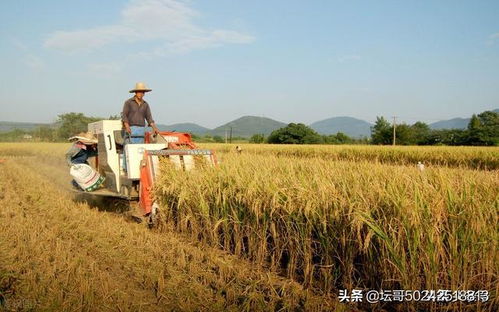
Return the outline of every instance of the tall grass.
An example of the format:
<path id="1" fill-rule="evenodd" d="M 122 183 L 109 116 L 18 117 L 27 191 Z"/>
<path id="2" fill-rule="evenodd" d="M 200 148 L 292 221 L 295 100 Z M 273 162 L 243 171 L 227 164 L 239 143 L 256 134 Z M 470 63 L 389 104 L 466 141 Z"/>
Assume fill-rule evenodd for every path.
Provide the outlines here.
<path id="1" fill-rule="evenodd" d="M 165 223 L 179 231 L 191 233 L 195 237 L 275 270 L 324 292 L 330 292 L 340 288 L 404 289 L 485 289 L 497 293 L 498 240 L 499 176 L 498 171 L 480 171 L 434 167 L 421 172 L 412 166 L 393 166 L 370 162 L 334 161 L 327 159 L 299 157 L 286 147 L 279 153 L 261 153 L 255 150 L 239 155 L 229 153 L 224 155 L 219 169 L 204 168 L 194 172 L 172 171 L 166 163 L 154 194 L 163 206 Z M 298 151 L 309 151 L 298 147 Z"/>

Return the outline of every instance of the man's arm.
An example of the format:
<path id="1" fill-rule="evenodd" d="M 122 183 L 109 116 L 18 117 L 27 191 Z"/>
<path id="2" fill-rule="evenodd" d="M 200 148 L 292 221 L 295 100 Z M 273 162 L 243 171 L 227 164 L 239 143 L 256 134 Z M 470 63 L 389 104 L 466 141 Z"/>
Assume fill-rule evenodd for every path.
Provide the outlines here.
<path id="1" fill-rule="evenodd" d="M 159 129 L 157 128 L 155 123 L 153 119 L 152 118 L 152 114 L 150 108 L 150 107 L 147 103 L 146 112 L 146 116 L 145 116 L 148 123 L 150 127 L 152 127 L 154 132 L 157 133 L 159 133 Z"/>

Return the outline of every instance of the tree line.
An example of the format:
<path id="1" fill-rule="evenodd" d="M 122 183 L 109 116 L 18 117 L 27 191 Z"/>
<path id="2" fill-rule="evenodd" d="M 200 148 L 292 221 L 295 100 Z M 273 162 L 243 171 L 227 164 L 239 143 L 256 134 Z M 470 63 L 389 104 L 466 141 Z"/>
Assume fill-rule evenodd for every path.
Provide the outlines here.
<path id="1" fill-rule="evenodd" d="M 265 143 L 263 142 L 274 144 L 369 144 L 369 138 L 353 138 L 341 132 L 329 135 L 321 135 L 311 128 L 301 123 L 290 123 L 285 127 L 275 130 L 266 138 L 262 135 L 254 135 L 250 138 L 250 142 L 255 143 Z"/>
<path id="2" fill-rule="evenodd" d="M 422 122 L 417 122 L 412 125 L 405 124 L 395 125 L 395 141 L 397 145 L 464 145 L 487 146 L 495 146 L 499 145 L 499 113 L 491 111 L 486 111 L 476 115 L 474 114 L 471 118 L 466 129 L 432 129 L 426 124 Z M 371 136 L 371 143 L 383 145 L 386 144 L 393 144 L 393 139 L 394 125 L 389 123 L 384 117 L 377 117 L 376 124 L 372 127 Z"/>
<path id="3" fill-rule="evenodd" d="M 266 138 L 261 135 L 255 135 L 249 140 L 255 143 L 292 144 L 364 144 L 387 145 L 394 144 L 394 138 L 396 145 L 465 145 L 488 146 L 499 146 L 499 113 L 491 111 L 486 111 L 477 115 L 473 115 L 466 129 L 432 129 L 425 123 L 419 121 L 411 125 L 404 123 L 396 125 L 391 124 L 383 117 L 378 117 L 374 125 L 371 129 L 371 137 L 358 139 L 352 138 L 340 132 L 334 135 L 321 135 L 306 125 L 299 123 L 292 123 L 282 128 L 275 130 Z"/>
<path id="4" fill-rule="evenodd" d="M 267 137 L 263 134 L 255 134 L 249 139 L 241 137 L 233 138 L 233 142 L 267 143 L 276 144 L 364 144 L 387 145 L 393 144 L 393 135 L 395 131 L 395 140 L 397 145 L 466 145 L 499 146 L 499 113 L 491 111 L 486 111 L 472 116 L 466 129 L 432 129 L 426 124 L 419 121 L 411 125 L 403 123 L 396 125 L 391 124 L 383 117 L 378 117 L 374 125 L 371 129 L 371 137 L 353 138 L 341 132 L 329 135 L 321 135 L 311 128 L 301 123 L 290 123 L 285 127 L 275 130 Z M 20 141 L 27 136 L 31 139 L 36 141 L 57 142 L 66 141 L 69 137 L 81 132 L 87 131 L 88 123 L 105 119 L 100 117 L 92 117 L 86 116 L 82 113 L 72 113 L 58 115 L 56 122 L 50 126 L 41 126 L 31 130 L 25 130 L 15 129 L 11 131 L 0 133 L 0 141 Z M 208 134 L 203 136 L 193 134 L 193 139 L 198 142 L 209 142 L 222 143 L 226 141 L 220 136 L 212 136 Z M 106 119 L 120 120 L 120 115 L 113 115 Z"/>

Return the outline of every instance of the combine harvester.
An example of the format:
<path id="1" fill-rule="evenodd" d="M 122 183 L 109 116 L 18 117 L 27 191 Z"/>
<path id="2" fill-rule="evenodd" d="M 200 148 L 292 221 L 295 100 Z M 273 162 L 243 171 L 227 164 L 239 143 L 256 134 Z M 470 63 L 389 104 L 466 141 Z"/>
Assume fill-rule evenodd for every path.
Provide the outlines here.
<path id="1" fill-rule="evenodd" d="M 123 199 L 131 201 L 138 201 L 141 214 L 147 219 L 149 227 L 153 227 L 156 223 L 159 211 L 159 206 L 154 200 L 151 193 L 157 178 L 162 174 L 167 174 L 167 172 L 161 172 L 159 164 L 161 159 L 166 159 L 171 162 L 173 170 L 191 170 L 199 166 L 217 166 L 217 161 L 214 151 L 205 149 L 197 149 L 191 138 L 191 134 L 176 132 L 160 132 L 158 136 L 146 131 L 145 144 L 125 144 L 121 120 L 104 120 L 88 124 L 88 131 L 94 134 L 98 140 L 98 153 L 95 166 L 98 173 L 105 178 L 103 187 L 89 193 L 93 195 Z M 126 158 L 126 168 L 123 168 L 123 157 Z"/>

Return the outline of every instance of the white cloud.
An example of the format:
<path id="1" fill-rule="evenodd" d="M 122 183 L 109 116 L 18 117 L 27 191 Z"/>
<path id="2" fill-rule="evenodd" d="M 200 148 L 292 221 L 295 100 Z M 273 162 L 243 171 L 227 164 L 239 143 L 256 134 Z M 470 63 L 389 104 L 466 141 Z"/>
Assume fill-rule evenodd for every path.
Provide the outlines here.
<path id="1" fill-rule="evenodd" d="M 126 35 L 131 33 L 125 27 L 119 26 L 106 26 L 87 30 L 73 31 L 58 31 L 53 33 L 44 43 L 45 47 L 67 52 L 90 51 L 102 46 L 115 42 L 118 42 L 126 39 Z"/>
<path id="2" fill-rule="evenodd" d="M 209 48 L 231 43 L 238 44 L 252 43 L 255 37 L 235 31 L 222 29 L 214 30 L 205 29 L 194 24 L 193 19 L 200 14 L 179 0 L 131 0 L 121 12 L 121 21 L 114 25 L 108 25 L 87 29 L 71 31 L 57 31 L 49 35 L 43 44 L 47 48 L 68 52 L 91 51 L 110 44 L 122 44 L 149 41 L 157 41 L 160 45 L 152 52 L 148 52 L 157 55 L 162 55 L 170 53 L 183 53 L 198 49 Z"/>
<path id="3" fill-rule="evenodd" d="M 209 33 L 206 33 L 201 36 L 194 36 L 183 38 L 173 42 L 168 43 L 159 48 L 155 49 L 152 53 L 154 55 L 161 56 L 169 54 L 177 54 L 186 53 L 193 50 L 206 49 L 220 46 L 226 43 L 237 43 L 241 44 L 253 42 L 253 37 L 235 32 L 224 30 L 217 30 Z M 147 56 L 144 52 L 141 56 Z"/>

